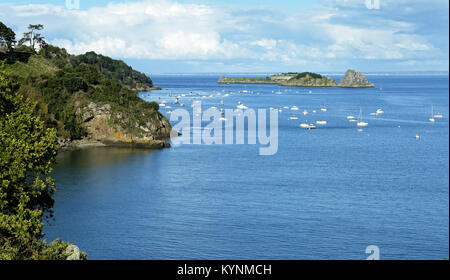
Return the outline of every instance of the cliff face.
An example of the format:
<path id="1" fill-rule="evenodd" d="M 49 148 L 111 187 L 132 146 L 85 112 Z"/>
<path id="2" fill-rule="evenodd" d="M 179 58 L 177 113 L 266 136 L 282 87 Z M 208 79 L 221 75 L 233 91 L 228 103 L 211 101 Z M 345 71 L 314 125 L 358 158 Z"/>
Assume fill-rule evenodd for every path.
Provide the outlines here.
<path id="1" fill-rule="evenodd" d="M 171 126 L 168 120 L 159 113 L 145 114 L 142 115 L 142 121 L 136 122 L 124 112 L 113 110 L 110 104 L 99 104 L 92 102 L 86 106 L 78 108 L 76 113 L 82 120 L 82 125 L 85 130 L 87 139 L 100 142 L 107 145 L 152 148 L 160 148 L 169 147 L 169 144 L 163 140 L 170 137 Z"/>
<path id="2" fill-rule="evenodd" d="M 339 85 L 340 87 L 349 88 L 371 88 L 375 87 L 374 84 L 370 83 L 367 79 L 365 75 L 359 72 L 357 72 L 353 70 L 348 70 L 345 75 L 343 79 L 341 81 Z"/>

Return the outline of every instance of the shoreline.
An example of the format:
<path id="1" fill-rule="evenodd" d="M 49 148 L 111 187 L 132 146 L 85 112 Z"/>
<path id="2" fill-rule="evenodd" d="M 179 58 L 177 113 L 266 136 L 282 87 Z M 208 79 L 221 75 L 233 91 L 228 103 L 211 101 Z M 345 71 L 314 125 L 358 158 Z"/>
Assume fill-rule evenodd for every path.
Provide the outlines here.
<path id="1" fill-rule="evenodd" d="M 222 81 L 220 80 L 216 83 L 221 84 L 248 84 L 275 85 L 287 87 L 309 87 L 336 88 L 375 88 L 375 85 L 372 84 L 368 85 L 363 85 L 345 86 L 340 84 L 334 85 L 322 85 L 312 84 L 304 85 L 306 84 L 285 83 L 273 81 L 230 81 L 232 80 Z"/>
<path id="2" fill-rule="evenodd" d="M 79 140 L 74 140 L 70 141 L 64 140 L 65 141 L 60 140 L 58 141 L 59 145 L 58 152 L 72 151 L 84 149 L 88 148 L 101 147 L 122 147 L 142 149 L 159 150 L 171 147 L 170 143 L 164 140 L 160 140 L 132 141 L 128 142 L 108 140 L 100 140 L 84 139 Z"/>
<path id="3" fill-rule="evenodd" d="M 265 78 L 235 77 L 229 77 L 221 76 L 217 83 L 220 84 L 272 84 L 280 86 L 295 87 L 320 87 L 329 88 L 333 87 L 338 88 L 375 88 L 375 85 L 367 80 L 366 76 L 360 72 L 356 72 L 355 70 L 351 69 L 347 70 L 343 79 L 338 84 L 333 78 L 310 72 L 296 73 L 285 73 L 272 75 Z"/>

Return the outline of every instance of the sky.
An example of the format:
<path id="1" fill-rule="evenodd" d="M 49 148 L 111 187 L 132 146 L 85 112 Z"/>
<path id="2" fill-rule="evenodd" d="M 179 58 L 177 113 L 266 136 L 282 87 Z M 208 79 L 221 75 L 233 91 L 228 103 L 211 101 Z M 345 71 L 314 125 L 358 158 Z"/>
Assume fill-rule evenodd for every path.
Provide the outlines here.
<path id="1" fill-rule="evenodd" d="M 42 23 L 45 28 L 42 33 L 49 43 L 66 48 L 70 53 L 79 54 L 92 51 L 123 60 L 139 70 L 148 73 L 254 72 L 269 73 L 289 71 L 342 72 L 350 68 L 365 72 L 434 71 L 449 71 L 449 2 L 442 0 L 236 0 L 197 1 L 191 0 L 99 0 L 93 1 L 79 0 L 79 6 L 66 6 L 66 0 L 56 0 L 10 1 L 0 0 L 0 21 L 11 27 L 20 36 L 29 24 Z"/>

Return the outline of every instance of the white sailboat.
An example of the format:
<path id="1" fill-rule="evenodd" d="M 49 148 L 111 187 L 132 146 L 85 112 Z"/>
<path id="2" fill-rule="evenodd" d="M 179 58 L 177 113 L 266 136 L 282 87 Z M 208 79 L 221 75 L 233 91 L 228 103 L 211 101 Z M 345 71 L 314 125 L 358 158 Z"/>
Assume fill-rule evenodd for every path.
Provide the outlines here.
<path id="1" fill-rule="evenodd" d="M 430 122 L 434 123 L 435 122 L 434 113 L 434 108 L 432 105 L 431 117 L 429 119 Z"/>
<path id="2" fill-rule="evenodd" d="M 310 130 L 316 129 L 317 127 L 315 125 L 306 123 L 303 123 L 299 125 L 301 126 L 299 127 L 304 128 Z"/>
<path id="3" fill-rule="evenodd" d="M 358 127 L 367 127 L 368 125 L 368 123 L 363 121 L 363 117 L 362 108 L 360 108 L 360 113 L 357 124 Z"/>

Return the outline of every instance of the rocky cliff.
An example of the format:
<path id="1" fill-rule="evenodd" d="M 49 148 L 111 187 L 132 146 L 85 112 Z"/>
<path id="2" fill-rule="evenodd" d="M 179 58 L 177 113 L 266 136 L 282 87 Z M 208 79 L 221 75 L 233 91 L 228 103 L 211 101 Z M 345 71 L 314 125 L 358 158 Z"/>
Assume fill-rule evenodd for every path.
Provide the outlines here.
<path id="1" fill-rule="evenodd" d="M 133 69 L 123 62 L 90 52 L 84 55 L 72 56 L 64 50 L 54 46 L 48 45 L 37 54 L 30 54 L 29 60 L 23 61 L 15 60 L 8 63 L 6 67 L 7 71 L 15 77 L 20 88 L 19 92 L 36 103 L 36 114 L 45 122 L 48 127 L 56 129 L 61 148 L 71 148 L 85 146 L 100 145 L 129 146 L 147 148 L 162 148 L 170 146 L 165 141 L 170 137 L 171 127 L 170 123 L 159 111 L 159 105 L 155 102 L 146 102 L 139 97 L 138 91 L 146 91 L 160 89 L 153 85 L 152 80 L 144 74 Z"/>
<path id="2" fill-rule="evenodd" d="M 149 113 L 143 112 L 141 115 L 141 120 L 137 122 L 125 113 L 120 111 L 113 110 L 111 104 L 99 104 L 92 102 L 86 106 L 77 108 L 76 114 L 82 119 L 82 125 L 85 130 L 86 134 L 85 140 L 96 141 L 105 145 L 116 146 L 124 146 L 146 148 L 162 148 L 171 146 L 164 140 L 170 137 L 171 126 L 168 120 L 160 113 Z"/>
<path id="3" fill-rule="evenodd" d="M 340 83 L 339 86 L 345 88 L 371 88 L 375 87 L 374 84 L 369 82 L 364 74 L 361 73 L 354 70 L 348 70 L 343 78 Z"/>

